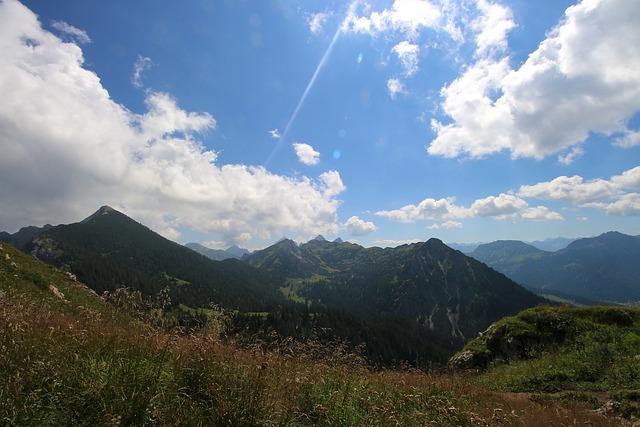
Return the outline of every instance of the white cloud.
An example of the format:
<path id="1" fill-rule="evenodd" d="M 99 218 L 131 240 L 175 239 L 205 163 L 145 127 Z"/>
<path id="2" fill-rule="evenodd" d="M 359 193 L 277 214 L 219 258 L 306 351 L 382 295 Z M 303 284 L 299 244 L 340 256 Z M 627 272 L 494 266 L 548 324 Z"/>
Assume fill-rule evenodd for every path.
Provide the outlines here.
<path id="1" fill-rule="evenodd" d="M 427 227 L 427 229 L 435 230 L 438 229 L 458 229 L 463 228 L 463 224 L 461 222 L 457 221 L 448 221 L 441 223 L 442 224 L 435 223 Z"/>
<path id="2" fill-rule="evenodd" d="M 218 250 L 222 250 L 226 249 L 229 245 L 225 242 L 221 241 L 206 241 L 201 243 L 204 246 L 210 249 Z"/>
<path id="3" fill-rule="evenodd" d="M 491 3 L 486 0 L 478 0 L 477 4 L 480 14 L 471 24 L 471 28 L 477 32 L 475 39 L 477 47 L 476 51 L 476 55 L 480 57 L 484 57 L 493 53 L 503 51 L 507 49 L 507 36 L 509 31 L 515 27 L 515 23 L 510 9 L 497 3 Z"/>
<path id="4" fill-rule="evenodd" d="M 440 20 L 441 12 L 438 7 L 428 0 L 395 0 L 391 8 L 377 12 L 372 10 L 370 4 L 364 3 L 364 12 L 369 15 L 358 17 L 355 10 L 352 11 L 343 24 L 343 31 L 351 31 L 369 34 L 373 36 L 386 31 L 398 31 L 410 38 L 414 38 L 418 36 L 418 32 L 422 29 L 436 26 Z"/>
<path id="5" fill-rule="evenodd" d="M 341 193 L 346 190 L 346 187 L 342 181 L 340 175 L 337 171 L 329 171 L 325 172 L 318 177 L 322 184 L 318 186 L 318 188 L 326 198 L 331 198 Z"/>
<path id="6" fill-rule="evenodd" d="M 600 202 L 592 203 L 586 206 L 604 209 L 607 215 L 624 216 L 636 216 L 640 215 L 640 194 L 636 193 L 629 193 L 621 196 L 617 201 L 609 203 Z"/>
<path id="7" fill-rule="evenodd" d="M 34 14 L 17 1 L 7 0 L 0 3 L 0 90 L 2 97 L 0 105 L 0 195 L 4 207 L 0 210 L 0 229 L 11 231 L 23 226 L 74 222 L 86 216 L 103 204 L 109 204 L 168 237 L 177 238 L 181 228 L 214 233 L 228 243 L 243 242 L 254 236 L 266 237 L 287 232 L 313 235 L 338 232 L 337 211 L 340 202 L 335 197 L 346 189 L 336 171 L 325 172 L 316 179 L 276 175 L 262 167 L 230 164 L 217 165 L 217 152 L 206 148 L 198 141 L 199 134 L 214 129 L 216 124 L 211 114 L 190 112 L 181 109 L 169 94 L 147 91 L 146 96 L 147 113 L 134 114 L 111 99 L 96 74 L 84 68 L 82 51 L 75 43 L 66 43 L 42 28 Z"/>
<path id="8" fill-rule="evenodd" d="M 91 42 L 91 40 L 86 31 L 77 28 L 63 21 L 52 21 L 52 27 L 61 32 L 63 36 L 65 36 L 70 39 L 80 44 L 87 44 Z"/>
<path id="9" fill-rule="evenodd" d="M 490 196 L 482 199 L 478 199 L 468 208 L 456 205 L 454 198 L 449 198 L 436 200 L 431 198 L 425 199 L 417 205 L 407 205 L 396 210 L 375 212 L 379 216 L 383 216 L 395 221 L 406 223 L 427 220 L 450 220 L 442 224 L 430 226 L 437 228 L 446 228 L 445 224 L 452 228 L 457 226 L 457 222 L 452 220 L 476 217 L 487 217 L 497 219 L 555 220 L 563 219 L 561 215 L 543 206 L 531 208 L 525 200 L 513 195 L 502 193 L 498 196 Z"/>
<path id="10" fill-rule="evenodd" d="M 379 240 L 375 240 L 373 243 L 374 246 L 385 248 L 388 247 L 396 247 L 401 245 L 419 243 L 424 241 L 418 238 L 414 239 L 398 240 L 389 239 Z"/>
<path id="11" fill-rule="evenodd" d="M 503 111 L 504 105 L 493 102 L 492 95 L 499 92 L 501 84 L 509 72 L 508 59 L 497 61 L 487 59 L 478 61 L 448 86 L 442 89 L 441 94 L 444 99 L 442 106 L 443 111 L 453 119 L 452 123 L 446 125 L 433 118 L 431 125 L 432 129 L 437 133 L 437 137 L 432 141 L 427 150 L 429 154 L 447 157 L 455 157 L 466 153 L 473 157 L 481 157 L 509 148 L 511 144 L 510 124 L 511 118 L 508 112 Z"/>
<path id="12" fill-rule="evenodd" d="M 358 217 L 356 216 L 352 216 L 341 226 L 348 231 L 350 235 L 355 236 L 361 236 L 369 234 L 378 230 L 373 222 L 366 222 Z"/>
<path id="13" fill-rule="evenodd" d="M 404 85 L 400 80 L 396 79 L 389 79 L 387 82 L 387 87 L 389 94 L 392 99 L 396 99 L 397 95 L 406 93 L 405 90 Z"/>
<path id="14" fill-rule="evenodd" d="M 311 14 L 308 20 L 309 28 L 312 33 L 316 34 L 322 31 L 323 27 L 331 13 L 324 12 L 319 13 Z"/>
<path id="15" fill-rule="evenodd" d="M 601 179 L 596 179 L 585 182 L 581 176 L 576 175 L 571 177 L 563 176 L 558 177 L 548 182 L 542 182 L 532 185 L 524 185 L 520 187 L 519 194 L 524 197 L 529 197 L 547 200 L 560 200 L 580 204 L 598 200 L 609 199 L 616 196 L 618 189 L 609 181 Z"/>
<path id="16" fill-rule="evenodd" d="M 420 220 L 436 220 L 452 218 L 462 218 L 467 216 L 466 209 L 455 205 L 455 199 L 451 198 L 435 200 L 431 198 L 426 198 L 417 205 L 407 205 L 399 209 L 388 211 L 377 211 L 375 215 L 387 217 L 395 221 L 406 223 L 411 223 Z"/>
<path id="17" fill-rule="evenodd" d="M 614 145 L 623 148 L 630 148 L 635 146 L 640 145 L 640 131 L 626 131 L 623 135 L 619 137 L 614 140 Z"/>
<path id="18" fill-rule="evenodd" d="M 277 139 L 281 138 L 281 135 L 278 129 L 276 128 L 277 129 L 271 130 L 269 131 L 269 135 L 270 134 L 272 138 Z"/>
<path id="19" fill-rule="evenodd" d="M 628 132 L 625 126 L 626 120 L 640 110 L 640 32 L 636 31 L 640 23 L 640 3 L 623 0 L 588 0 L 568 8 L 564 19 L 516 71 L 509 67 L 507 58 L 493 59 L 481 53 L 487 53 L 482 40 L 503 41 L 503 36 L 478 37 L 479 59 L 458 78 L 442 91 L 444 113 L 453 120 L 448 125 L 434 119 L 432 126 L 437 135 L 428 148 L 429 154 L 450 157 L 466 154 L 471 157 L 481 157 L 504 150 L 510 151 L 513 157 L 530 157 L 541 158 L 576 145 L 587 139 L 590 133 L 609 135 Z M 505 35 L 509 26 L 502 26 Z"/>
<path id="20" fill-rule="evenodd" d="M 131 81 L 134 87 L 139 88 L 143 87 L 142 78 L 142 73 L 150 68 L 154 64 L 150 58 L 141 56 L 139 55 L 137 60 L 134 65 L 134 71 L 131 78 Z"/>
<path id="21" fill-rule="evenodd" d="M 529 220 L 538 221 L 564 220 L 563 216 L 556 212 L 550 211 L 547 207 L 543 206 L 536 206 L 538 207 L 524 209 L 523 211 L 519 213 L 519 217 Z"/>
<path id="22" fill-rule="evenodd" d="M 409 77 L 414 74 L 418 71 L 418 62 L 419 46 L 416 44 L 412 44 L 408 41 L 404 40 L 393 47 L 392 51 L 397 55 L 405 71 L 405 76 Z"/>
<path id="23" fill-rule="evenodd" d="M 523 211 L 529 205 L 524 200 L 512 195 L 502 193 L 498 196 L 490 196 L 486 198 L 476 200 L 471 207 L 471 211 L 474 216 L 485 217 L 508 218 Z"/>
<path id="24" fill-rule="evenodd" d="M 608 180 L 599 178 L 586 181 L 580 176 L 576 175 L 572 177 L 561 176 L 547 182 L 542 182 L 532 185 L 521 186 L 518 194 L 523 197 L 529 197 L 546 200 L 556 200 L 568 202 L 583 207 L 599 208 L 605 210 L 607 214 L 627 216 L 640 214 L 640 199 L 636 191 L 640 189 L 640 166 L 625 171 L 620 175 L 613 176 Z"/>
<path id="25" fill-rule="evenodd" d="M 299 161 L 306 165 L 315 165 L 319 163 L 320 159 L 320 153 L 314 150 L 312 146 L 304 143 L 293 143 L 292 145 L 298 157 Z"/>
<path id="26" fill-rule="evenodd" d="M 615 176 L 611 177 L 611 182 L 618 188 L 622 190 L 626 189 L 629 190 L 640 190 L 640 166 L 639 166 L 632 169 L 625 171 L 620 175 Z"/>
<path id="27" fill-rule="evenodd" d="M 576 159 L 584 155 L 584 150 L 583 148 L 579 146 L 575 146 L 565 155 L 564 156 L 560 155 L 558 156 L 558 160 L 561 164 L 568 165 L 572 164 Z"/>

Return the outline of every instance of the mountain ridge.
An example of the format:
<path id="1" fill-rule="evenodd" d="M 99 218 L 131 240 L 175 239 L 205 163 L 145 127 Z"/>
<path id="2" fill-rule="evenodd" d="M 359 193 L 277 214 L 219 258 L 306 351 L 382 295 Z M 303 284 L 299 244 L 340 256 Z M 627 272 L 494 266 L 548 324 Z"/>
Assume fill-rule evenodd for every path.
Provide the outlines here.
<path id="1" fill-rule="evenodd" d="M 366 248 L 351 243 L 337 244 L 330 242 L 313 240 L 299 246 L 290 244 L 284 248 L 280 243 L 257 252 L 245 259 L 249 264 L 266 269 L 289 283 L 291 291 L 308 300 L 329 302 L 335 306 L 368 316 L 379 314 L 390 316 L 404 316 L 416 319 L 431 330 L 446 330 L 456 337 L 469 337 L 480 331 L 483 324 L 489 324 L 498 318 L 490 313 L 501 313 L 539 304 L 544 301 L 496 271 L 454 249 L 448 247 L 440 239 L 430 239 L 426 242 L 403 245 L 396 248 Z M 490 293 L 495 301 L 504 301 L 499 303 L 486 303 Z M 502 289 L 495 288 L 494 283 L 499 283 Z M 514 297 L 510 301 L 506 294 Z"/>
<path id="2" fill-rule="evenodd" d="M 611 230 L 596 237 L 577 239 L 564 248 L 554 252 L 532 251 L 524 253 L 500 241 L 480 246 L 470 255 L 485 263 L 531 289 L 554 290 L 595 300 L 619 303 L 630 303 L 640 300 L 640 265 L 637 261 L 640 257 L 640 236 L 632 236 Z"/>

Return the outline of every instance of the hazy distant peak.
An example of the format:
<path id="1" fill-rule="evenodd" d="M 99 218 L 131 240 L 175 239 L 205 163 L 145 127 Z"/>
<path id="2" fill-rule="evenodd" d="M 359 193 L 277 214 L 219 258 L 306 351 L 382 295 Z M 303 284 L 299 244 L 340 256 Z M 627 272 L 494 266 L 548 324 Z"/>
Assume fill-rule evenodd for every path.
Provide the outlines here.
<path id="1" fill-rule="evenodd" d="M 317 236 L 312 240 L 317 241 L 326 242 L 328 240 L 325 237 L 320 234 Z"/>

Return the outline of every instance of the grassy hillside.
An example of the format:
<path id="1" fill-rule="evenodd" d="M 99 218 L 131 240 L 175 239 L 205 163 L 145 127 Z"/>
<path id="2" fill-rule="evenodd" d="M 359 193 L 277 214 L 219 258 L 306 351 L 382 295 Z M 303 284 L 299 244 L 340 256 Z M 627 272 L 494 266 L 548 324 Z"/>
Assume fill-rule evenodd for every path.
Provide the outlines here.
<path id="1" fill-rule="evenodd" d="M 483 383 L 503 392 L 516 392 L 533 393 L 536 400 L 582 400 L 597 408 L 608 401 L 614 402 L 619 411 L 640 418 L 640 308 L 606 307 L 608 306 L 575 308 L 564 307 L 539 307 L 523 311 L 516 316 L 505 318 L 493 325 L 481 336 L 468 343 L 463 351 L 452 359 L 452 364 L 462 367 L 486 369 L 480 378 Z"/>
<path id="2" fill-rule="evenodd" d="M 495 391 L 471 381 L 473 377 L 412 371 L 371 371 L 363 360 L 345 351 L 345 346 L 337 343 L 331 346 L 288 344 L 267 350 L 259 346 L 240 349 L 231 342 L 220 339 L 216 327 L 194 335 L 166 333 L 135 320 L 106 303 L 68 275 L 5 244 L 0 247 L 0 379 L 0 424 L 22 426 L 93 425 L 136 425 L 171 426 L 175 425 L 292 426 L 382 426 L 417 425 L 462 426 L 517 425 L 619 425 L 620 420 L 603 416 L 573 404 L 539 403 Z"/>

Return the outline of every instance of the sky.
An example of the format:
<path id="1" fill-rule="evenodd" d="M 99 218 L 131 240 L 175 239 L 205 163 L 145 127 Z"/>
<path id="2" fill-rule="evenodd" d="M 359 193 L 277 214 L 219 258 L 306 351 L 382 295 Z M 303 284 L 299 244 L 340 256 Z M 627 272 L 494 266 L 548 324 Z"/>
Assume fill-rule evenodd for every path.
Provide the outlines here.
<path id="1" fill-rule="evenodd" d="M 236 244 L 249 249 L 263 248 L 286 236 L 302 243 L 320 234 L 331 241 L 337 237 L 366 246 L 391 247 L 434 237 L 450 243 L 488 242 L 500 239 L 539 240 L 556 237 L 588 237 L 611 231 L 640 235 L 640 2 L 625 0 L 413 0 L 365 1 L 257 0 L 252 1 L 82 0 L 0 0 L 0 229 L 13 233 L 23 226 L 78 222 L 106 204 L 178 243 L 197 242 L 216 249 Z"/>

